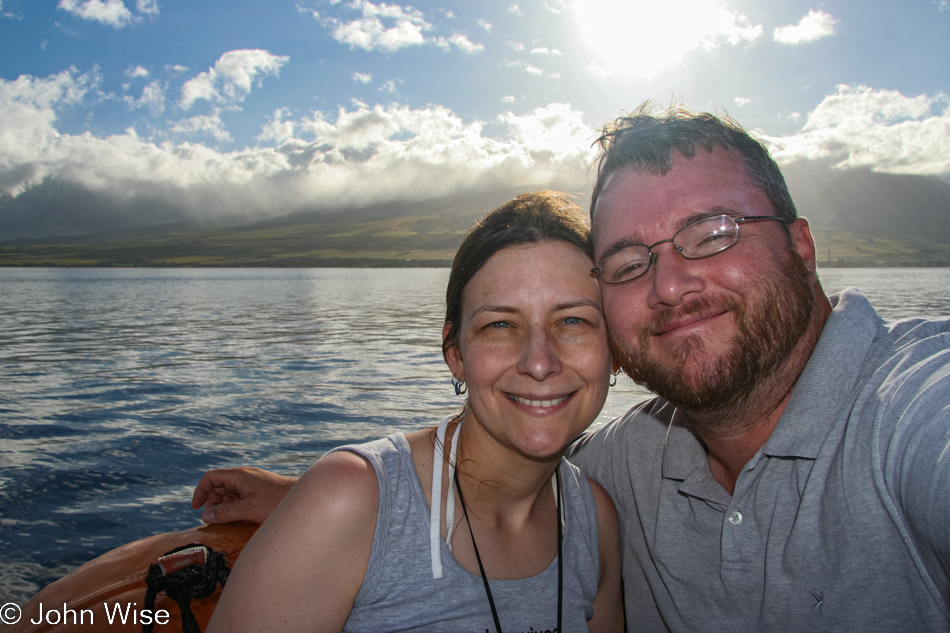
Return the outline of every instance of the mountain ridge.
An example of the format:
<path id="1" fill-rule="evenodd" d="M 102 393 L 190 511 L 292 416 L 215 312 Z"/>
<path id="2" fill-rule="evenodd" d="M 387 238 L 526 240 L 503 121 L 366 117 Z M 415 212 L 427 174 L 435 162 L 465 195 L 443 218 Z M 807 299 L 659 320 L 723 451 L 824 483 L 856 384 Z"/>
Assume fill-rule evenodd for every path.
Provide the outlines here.
<path id="1" fill-rule="evenodd" d="M 413 201 L 400 201 L 332 210 L 300 209 L 283 215 L 248 220 L 241 215 L 192 223 L 175 216 L 174 221 L 150 227 L 138 226 L 80 236 L 0 242 L 0 266 L 386 266 L 449 265 L 462 237 L 479 217 L 518 194 L 542 187 L 521 186 Z M 950 185 L 938 177 L 876 173 L 867 169 L 836 171 L 818 163 L 796 163 L 782 168 L 801 216 L 808 218 L 816 238 L 821 265 L 858 266 L 879 265 L 950 265 Z M 589 196 L 575 193 L 577 203 L 585 207 Z"/>

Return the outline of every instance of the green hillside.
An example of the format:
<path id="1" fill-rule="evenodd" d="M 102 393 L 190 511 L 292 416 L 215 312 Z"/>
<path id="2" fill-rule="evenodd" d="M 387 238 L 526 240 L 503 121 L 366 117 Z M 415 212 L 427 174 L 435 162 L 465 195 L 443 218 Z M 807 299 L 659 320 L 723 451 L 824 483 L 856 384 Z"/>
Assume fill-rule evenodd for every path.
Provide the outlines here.
<path id="1" fill-rule="evenodd" d="M 329 214 L 299 213 L 250 224 L 224 228 L 182 229 L 145 237 L 91 238 L 81 243 L 0 246 L 0 266 L 169 266 L 250 267 L 374 267 L 449 266 L 460 241 L 476 219 L 525 188 L 460 197 L 443 198 L 414 203 L 398 203 Z M 823 223 L 812 225 L 821 266 L 950 266 L 950 244 L 911 236 L 885 238 L 856 233 Z"/>
<path id="2" fill-rule="evenodd" d="M 817 250 L 816 257 L 822 267 L 850 267 L 931 266 L 950 266 L 950 244 L 911 237 L 884 238 L 858 234 L 843 230 L 818 226 L 812 226 L 812 233 L 816 243 Z"/>
<path id="3" fill-rule="evenodd" d="M 303 267 L 384 266 L 449 266 L 462 237 L 477 219 L 524 189 L 504 190 L 460 198 L 444 198 L 414 203 L 400 203 L 327 214 L 299 213 L 235 227 L 175 231 L 147 237 L 115 239 L 95 239 L 81 243 L 0 246 L 0 266 L 219 266 Z"/>

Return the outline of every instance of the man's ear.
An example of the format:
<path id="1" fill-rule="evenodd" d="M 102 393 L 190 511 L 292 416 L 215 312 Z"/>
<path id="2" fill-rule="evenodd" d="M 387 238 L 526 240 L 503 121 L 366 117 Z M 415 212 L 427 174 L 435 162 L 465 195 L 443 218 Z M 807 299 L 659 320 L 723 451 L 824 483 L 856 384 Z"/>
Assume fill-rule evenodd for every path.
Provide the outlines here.
<path id="1" fill-rule="evenodd" d="M 456 342 L 444 348 L 445 352 L 445 360 L 456 380 L 464 382 L 465 380 L 464 365 L 461 352 Z M 452 322 L 446 322 L 443 327 L 442 337 L 444 345 L 452 327 Z"/>
<path id="2" fill-rule="evenodd" d="M 793 249 L 802 257 L 806 267 L 811 273 L 816 274 L 817 270 L 816 257 L 816 249 L 813 237 L 810 231 L 810 227 L 807 219 L 803 218 L 799 218 L 788 225 Z"/>

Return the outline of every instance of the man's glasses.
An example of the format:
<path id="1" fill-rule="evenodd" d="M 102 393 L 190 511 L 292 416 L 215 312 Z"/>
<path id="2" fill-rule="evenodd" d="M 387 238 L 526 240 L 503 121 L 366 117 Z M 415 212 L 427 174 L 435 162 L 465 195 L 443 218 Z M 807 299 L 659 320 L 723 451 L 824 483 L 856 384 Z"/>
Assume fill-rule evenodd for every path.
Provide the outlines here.
<path id="1" fill-rule="evenodd" d="M 633 244 L 623 246 L 607 254 L 601 258 L 599 265 L 590 271 L 604 283 L 610 285 L 625 284 L 636 280 L 647 274 L 656 262 L 657 257 L 652 249 L 663 243 L 672 242 L 674 250 L 685 259 L 700 259 L 714 255 L 728 249 L 738 242 L 740 235 L 739 225 L 745 222 L 763 220 L 775 220 L 785 222 L 783 218 L 775 216 L 752 216 L 736 218 L 725 214 L 702 219 L 687 225 L 675 233 L 671 239 L 661 240 L 651 245 Z"/>

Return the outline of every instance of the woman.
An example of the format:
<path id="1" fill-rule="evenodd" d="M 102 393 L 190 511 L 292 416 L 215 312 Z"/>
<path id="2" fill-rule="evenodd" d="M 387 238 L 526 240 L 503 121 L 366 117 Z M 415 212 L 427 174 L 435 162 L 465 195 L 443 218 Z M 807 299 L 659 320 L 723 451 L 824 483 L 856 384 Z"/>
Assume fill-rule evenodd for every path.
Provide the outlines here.
<path id="1" fill-rule="evenodd" d="M 248 544 L 232 572 L 208 631 L 367 631 L 400 630 L 619 631 L 623 630 L 617 514 L 607 494 L 562 458 L 567 445 L 593 421 L 606 399 L 611 367 L 598 285 L 592 276 L 586 224 L 580 209 L 551 192 L 522 195 L 491 213 L 470 232 L 456 254 L 448 286 L 442 351 L 460 392 L 469 394 L 462 412 L 432 428 L 331 452 L 309 469 Z"/>

